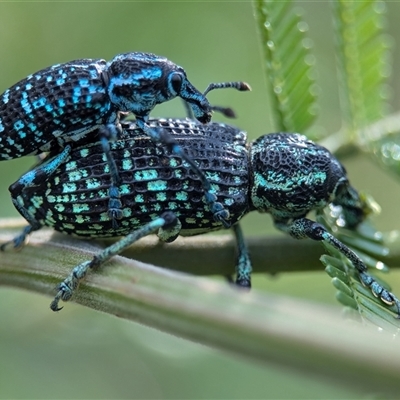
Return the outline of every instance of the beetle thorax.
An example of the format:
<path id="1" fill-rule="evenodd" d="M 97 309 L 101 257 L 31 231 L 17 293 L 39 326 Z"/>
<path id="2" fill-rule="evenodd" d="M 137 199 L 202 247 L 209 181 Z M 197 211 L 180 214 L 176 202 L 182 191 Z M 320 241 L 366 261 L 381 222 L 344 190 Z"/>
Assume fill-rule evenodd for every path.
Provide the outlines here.
<path id="1" fill-rule="evenodd" d="M 251 200 L 254 207 L 261 212 L 268 212 L 278 218 L 296 218 L 306 215 L 309 211 L 325 207 L 332 199 L 337 180 L 344 175 L 339 169 L 340 165 L 326 149 L 310 141 L 303 135 L 281 133 L 262 136 L 251 144 L 250 157 L 252 169 Z"/>

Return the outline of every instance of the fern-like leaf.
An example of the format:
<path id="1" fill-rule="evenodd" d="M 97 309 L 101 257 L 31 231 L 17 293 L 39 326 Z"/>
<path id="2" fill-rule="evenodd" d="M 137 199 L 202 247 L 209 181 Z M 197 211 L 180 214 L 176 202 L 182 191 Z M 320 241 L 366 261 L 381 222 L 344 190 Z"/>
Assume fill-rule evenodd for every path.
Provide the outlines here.
<path id="1" fill-rule="evenodd" d="M 364 287 L 361 283 L 357 272 L 352 264 L 339 252 L 328 245 L 325 245 L 330 255 L 323 255 L 321 259 L 326 271 L 332 278 L 332 283 L 337 290 L 336 299 L 347 307 L 356 311 L 352 316 L 356 315 L 364 322 L 368 322 L 394 333 L 400 329 L 400 320 L 396 318 L 398 311 L 395 306 L 387 306 L 379 299 L 375 297 L 369 288 Z M 357 229 L 351 230 L 340 228 L 340 212 L 339 207 L 333 207 L 317 218 L 324 226 L 329 227 L 336 237 L 355 252 L 369 268 L 368 273 L 380 284 L 390 291 L 389 285 L 380 278 L 371 273 L 371 270 L 378 270 L 382 272 L 388 272 L 388 267 L 380 260 L 389 253 L 383 241 L 382 236 L 368 221 L 362 223 Z"/>
<path id="2" fill-rule="evenodd" d="M 363 135 L 362 129 L 367 124 L 377 120 L 386 114 L 388 108 L 387 101 L 387 80 L 390 74 L 389 62 L 390 50 L 390 42 L 388 36 L 384 32 L 386 23 L 385 16 L 385 5 L 382 1 L 370 0 L 359 1 L 351 0 L 336 0 L 332 2 L 337 42 L 337 55 L 339 75 L 341 84 L 339 87 L 343 121 L 348 133 L 353 141 L 357 139 L 356 135 Z"/>
<path id="3" fill-rule="evenodd" d="M 314 72 L 314 60 L 310 53 L 310 40 L 306 38 L 307 25 L 301 18 L 300 12 L 293 9 L 290 1 L 281 2 L 266 0 L 254 0 L 255 9 L 265 61 L 265 66 L 271 97 L 273 104 L 272 111 L 275 116 L 276 127 L 279 131 L 302 132 L 312 123 L 316 116 Z"/>

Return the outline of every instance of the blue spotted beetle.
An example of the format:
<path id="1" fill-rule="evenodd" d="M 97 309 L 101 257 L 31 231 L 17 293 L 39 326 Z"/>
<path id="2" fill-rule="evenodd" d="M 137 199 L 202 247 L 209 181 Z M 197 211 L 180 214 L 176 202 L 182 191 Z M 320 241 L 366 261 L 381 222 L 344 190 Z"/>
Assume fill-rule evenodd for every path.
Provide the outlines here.
<path id="1" fill-rule="evenodd" d="M 196 235 L 224 228 L 223 222 L 214 219 L 199 177 L 193 174 L 190 164 L 172 152 L 154 144 L 138 125 L 124 123 L 122 137 L 109 145 L 120 173 L 121 210 L 122 216 L 118 228 L 114 226 L 108 211 L 109 194 L 107 190 L 111 177 L 102 145 L 96 143 L 73 145 L 68 160 L 56 168 L 53 174 L 37 186 L 23 189 L 17 184 L 11 185 L 10 189 L 15 207 L 30 222 L 21 235 L 1 247 L 20 247 L 28 234 L 47 225 L 63 233 L 92 238 L 123 236 L 120 240 L 103 250 L 90 261 L 86 261 L 74 268 L 70 275 L 59 285 L 57 294 L 50 307 L 53 311 L 59 310 L 59 300 L 68 301 L 88 271 L 96 268 L 142 237 L 155 232 L 163 242 L 171 242 L 179 235 Z M 400 312 L 400 301 L 368 274 L 366 265 L 354 252 L 336 238 L 320 224 L 305 217 L 312 210 L 320 213 L 329 203 L 341 207 L 343 218 L 347 227 L 352 230 L 366 218 L 366 207 L 356 190 L 350 185 L 344 168 L 330 152 L 299 134 L 280 133 L 263 135 L 251 143 L 246 143 L 246 133 L 232 126 L 218 123 L 203 125 L 193 120 L 156 119 L 148 121 L 151 128 L 165 130 L 209 179 L 212 193 L 216 195 L 229 212 L 229 223 L 237 241 L 238 257 L 236 269 L 236 284 L 243 287 L 251 287 L 251 261 L 245 245 L 239 222 L 250 210 L 270 214 L 276 227 L 297 239 L 307 238 L 328 243 L 350 260 L 358 273 L 361 282 L 386 304 L 395 306 L 398 316 Z M 46 166 L 54 161 L 50 158 L 42 163 Z"/>

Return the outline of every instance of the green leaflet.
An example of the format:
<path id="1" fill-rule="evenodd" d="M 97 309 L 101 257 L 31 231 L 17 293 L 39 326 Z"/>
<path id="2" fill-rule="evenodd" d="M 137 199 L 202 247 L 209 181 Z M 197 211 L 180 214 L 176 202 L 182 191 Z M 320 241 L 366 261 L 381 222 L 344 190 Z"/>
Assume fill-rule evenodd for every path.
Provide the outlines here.
<path id="1" fill-rule="evenodd" d="M 387 113 L 389 107 L 387 101 L 389 92 L 387 83 L 391 72 L 391 54 L 390 49 L 391 39 L 385 32 L 387 23 L 385 14 L 386 7 L 384 2 L 371 0 L 357 1 L 334 0 L 333 7 L 337 46 L 337 56 L 339 68 L 340 83 L 339 87 L 342 110 L 342 116 L 349 141 L 356 142 L 364 150 L 378 160 L 381 166 L 388 168 L 398 176 L 400 175 L 400 115 L 393 115 L 382 119 Z"/>
<path id="2" fill-rule="evenodd" d="M 363 135 L 362 127 L 381 118 L 386 114 L 388 109 L 387 100 L 388 95 L 387 82 L 390 72 L 390 41 L 384 30 L 386 25 L 385 14 L 386 7 L 382 1 L 369 0 L 359 1 L 337 0 L 332 1 L 338 65 L 340 83 L 339 88 L 343 122 L 352 140 L 359 139 L 366 139 L 365 137 L 357 138 L 356 135 Z"/>
<path id="3" fill-rule="evenodd" d="M 277 131 L 302 132 L 311 125 L 316 116 L 314 72 L 314 59 L 310 52 L 310 40 L 306 38 L 307 25 L 302 19 L 299 12 L 292 8 L 291 0 L 282 2 L 266 0 L 255 0 L 255 10 L 264 56 L 264 66 L 269 84 L 268 86 L 273 103 L 272 110 Z"/>
<path id="4" fill-rule="evenodd" d="M 339 252 L 328 245 L 324 245 L 331 255 L 322 255 L 321 260 L 325 267 L 325 270 L 332 279 L 332 283 L 337 290 L 336 296 L 337 300 L 347 307 L 356 310 L 364 322 L 368 322 L 394 333 L 400 328 L 400 320 L 396 318 L 396 307 L 388 307 L 373 295 L 370 289 L 364 287 L 359 281 L 358 274 L 352 264 Z M 336 223 L 337 215 L 328 210 L 316 219 L 326 227 L 330 227 L 334 232 L 335 236 L 339 238 L 343 243 L 356 252 L 369 268 L 368 273 L 372 275 L 381 285 L 390 290 L 389 285 L 379 277 L 379 279 L 375 274 L 371 274 L 371 270 L 375 269 L 386 273 L 388 269 L 380 260 L 387 252 L 386 248 L 379 232 L 373 233 L 374 229 L 370 223 L 366 222 L 362 223 L 356 230 L 348 230 L 338 227 Z"/>

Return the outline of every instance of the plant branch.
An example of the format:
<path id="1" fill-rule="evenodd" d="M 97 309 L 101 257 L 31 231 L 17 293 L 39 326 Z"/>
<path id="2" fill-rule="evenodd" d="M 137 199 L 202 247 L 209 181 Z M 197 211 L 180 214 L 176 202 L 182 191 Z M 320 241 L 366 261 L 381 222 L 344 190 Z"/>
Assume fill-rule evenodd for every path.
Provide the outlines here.
<path id="1" fill-rule="evenodd" d="M 74 301 L 95 309 L 134 321 L 262 363 L 273 363 L 282 367 L 288 367 L 302 373 L 314 374 L 323 379 L 351 386 L 364 391 L 371 390 L 395 394 L 398 390 L 397 372 L 400 367 L 400 351 L 387 334 L 379 334 L 360 325 L 348 324 L 332 310 L 297 300 L 257 293 L 244 293 L 233 289 L 225 284 L 152 266 L 118 256 L 96 273 L 89 274 L 74 297 Z M 1 254 L 0 284 L 24 288 L 53 296 L 56 283 L 66 275 L 74 265 L 92 256 L 98 249 L 98 243 L 94 244 L 61 235 L 50 236 L 49 229 L 31 236 L 33 241 L 20 252 L 6 252 Z M 1 243 L 12 235 L 11 223 L 3 220 Z M 292 253 L 286 249 L 285 255 Z M 158 251 L 156 246 L 151 252 Z"/>

